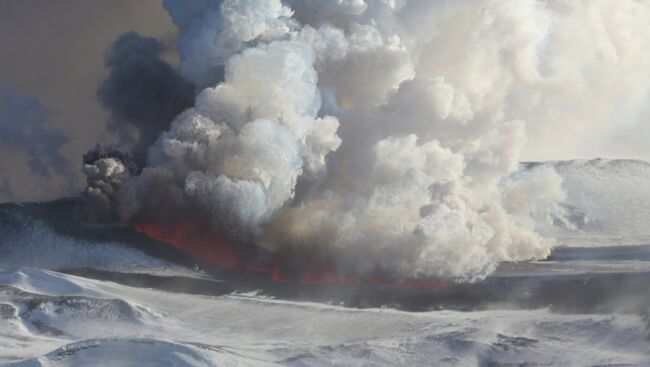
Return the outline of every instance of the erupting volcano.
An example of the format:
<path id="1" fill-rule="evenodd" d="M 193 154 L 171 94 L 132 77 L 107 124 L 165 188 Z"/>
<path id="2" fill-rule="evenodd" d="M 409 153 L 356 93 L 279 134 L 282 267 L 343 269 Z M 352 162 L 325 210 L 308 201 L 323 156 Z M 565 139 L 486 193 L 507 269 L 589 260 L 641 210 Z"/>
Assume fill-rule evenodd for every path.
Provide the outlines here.
<path id="1" fill-rule="evenodd" d="M 621 109 L 618 100 L 641 101 L 647 93 L 640 94 L 642 77 L 622 78 L 620 83 L 609 84 L 615 77 L 582 81 L 585 73 L 559 74 L 555 66 L 576 63 L 569 70 L 592 70 L 588 75 L 628 75 L 628 70 L 647 70 L 636 65 L 640 55 L 612 56 L 618 62 L 601 64 L 581 55 L 600 55 L 596 40 L 589 41 L 576 60 L 564 60 L 565 50 L 574 48 L 564 35 L 591 28 L 582 24 L 586 9 L 556 9 L 542 1 L 491 3 L 482 11 L 468 4 L 428 1 L 343 1 L 263 0 L 202 1 L 164 0 L 164 5 L 177 29 L 180 63 L 177 71 L 160 59 L 165 46 L 155 40 L 128 34 L 115 41 L 105 61 L 111 72 L 98 94 L 116 119 L 122 119 L 139 134 L 119 149 L 98 147 L 84 155 L 86 221 L 108 225 L 136 223 L 137 230 L 174 246 L 204 262 L 231 271 L 251 271 L 269 275 L 274 281 L 318 284 L 386 283 L 375 279 L 449 279 L 470 282 L 486 278 L 502 263 L 544 259 L 558 243 L 551 229 L 557 222 L 570 229 L 573 225 L 562 178 L 552 166 L 536 165 L 522 172 L 520 162 L 550 140 L 555 152 L 558 138 L 546 128 L 552 120 L 582 136 L 593 127 L 572 121 L 609 124 L 601 118 Z M 162 213 L 183 213 L 185 218 L 171 223 L 141 220 Z M 150 84 L 160 86 L 153 97 L 133 87 Z M 410 280 L 404 285 L 415 288 L 440 286 Z M 557 15 L 567 18 L 566 30 L 556 30 Z M 147 76 L 142 84 L 133 82 L 131 76 Z M 150 99 L 129 98 L 137 90 Z M 640 14 L 638 9 L 628 8 L 626 14 Z M 588 32 L 579 37 L 588 41 L 593 35 Z M 567 94 L 575 85 L 584 88 Z"/>
<path id="2" fill-rule="evenodd" d="M 228 0 L 52 1 L 0 0 L 0 43 L 5 42 L 0 64 L 0 366 L 172 366 L 189 367 L 244 366 L 650 366 L 650 122 L 650 0 Z"/>

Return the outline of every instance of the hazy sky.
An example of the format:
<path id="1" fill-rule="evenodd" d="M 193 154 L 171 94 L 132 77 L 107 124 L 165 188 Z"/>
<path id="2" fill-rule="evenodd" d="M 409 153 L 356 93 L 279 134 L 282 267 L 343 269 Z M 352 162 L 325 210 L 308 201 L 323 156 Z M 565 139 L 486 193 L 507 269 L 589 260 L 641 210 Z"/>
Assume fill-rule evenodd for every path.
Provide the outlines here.
<path id="1" fill-rule="evenodd" d="M 45 123 L 59 130 L 70 139 L 61 149 L 63 156 L 67 159 L 74 178 L 67 182 L 61 177 L 40 177 L 30 172 L 25 154 L 0 143 L 0 201 L 46 199 L 64 192 L 73 193 L 81 189 L 84 181 L 79 171 L 82 154 L 96 142 L 111 142 L 115 139 L 104 127 L 109 115 L 102 108 L 96 97 L 97 87 L 107 74 L 102 58 L 109 44 L 122 33 L 133 30 L 143 35 L 155 37 L 174 43 L 175 29 L 159 0 L 61 0 L 53 1 L 31 0 L 1 0 L 0 5 L 0 46 L 3 51 L 0 60 L 0 81 L 8 84 L 16 90 L 17 94 L 35 96 L 52 113 Z M 169 60 L 174 61 L 176 55 L 167 55 Z M 69 187 L 73 182 L 77 187 Z"/>

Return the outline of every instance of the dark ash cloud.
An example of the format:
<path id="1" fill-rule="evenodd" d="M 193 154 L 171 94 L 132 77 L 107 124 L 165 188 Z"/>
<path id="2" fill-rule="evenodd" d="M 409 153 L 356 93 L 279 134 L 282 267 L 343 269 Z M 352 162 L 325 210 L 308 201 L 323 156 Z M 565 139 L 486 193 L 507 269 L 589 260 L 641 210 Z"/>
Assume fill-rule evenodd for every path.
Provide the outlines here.
<path id="1" fill-rule="evenodd" d="M 167 130 L 174 116 L 193 105 L 194 95 L 194 87 L 180 76 L 175 69 L 161 58 L 161 54 L 166 50 L 165 44 L 154 38 L 141 36 L 135 32 L 129 32 L 117 37 L 105 58 L 105 63 L 111 73 L 98 89 L 97 95 L 103 106 L 111 112 L 112 120 L 109 127 L 120 135 L 122 141 L 131 146 L 135 158 L 138 164 L 142 166 L 146 158 L 147 149 L 162 131 Z"/>
<path id="2" fill-rule="evenodd" d="M 120 148 L 97 145 L 95 148 L 83 155 L 83 166 L 82 170 L 87 178 L 87 187 L 83 194 L 85 200 L 81 210 L 82 217 L 86 222 L 98 224 L 114 222 L 116 218 L 112 209 L 115 205 L 115 194 L 128 179 L 137 172 L 137 167 L 130 152 Z"/>

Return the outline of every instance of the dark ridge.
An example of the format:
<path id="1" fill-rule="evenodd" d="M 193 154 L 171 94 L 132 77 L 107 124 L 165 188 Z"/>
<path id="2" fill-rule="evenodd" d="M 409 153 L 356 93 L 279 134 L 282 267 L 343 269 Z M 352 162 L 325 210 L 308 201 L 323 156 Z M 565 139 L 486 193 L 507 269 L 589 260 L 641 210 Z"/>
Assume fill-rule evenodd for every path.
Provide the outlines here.
<path id="1" fill-rule="evenodd" d="M 68 274 L 80 276 L 87 278 L 110 281 L 128 286 L 140 288 L 147 288 L 167 291 L 171 292 L 192 294 L 216 296 L 233 293 L 237 290 L 232 283 L 209 278 L 195 278 L 179 276 L 159 276 L 147 274 L 127 273 L 104 271 L 86 268 L 80 269 L 62 269 L 61 272 Z"/>
<path id="2" fill-rule="evenodd" d="M 78 219 L 78 211 L 83 200 L 79 198 L 65 198 L 57 200 L 39 203 L 14 203 L 0 204 L 0 223 L 9 219 L 8 215 L 3 218 L 2 212 L 22 214 L 30 218 L 47 223 L 54 232 L 61 235 L 99 243 L 118 242 L 141 250 L 148 255 L 189 267 L 195 266 L 196 260 L 182 253 L 172 246 L 153 239 L 143 234 L 136 232 L 129 228 L 124 227 L 93 225 L 87 224 Z"/>
<path id="3" fill-rule="evenodd" d="M 650 161 L 639 159 L 617 159 L 595 158 L 593 159 L 578 159 L 568 160 L 546 161 L 526 161 L 520 162 L 520 167 L 524 169 L 530 169 L 541 166 L 552 166 L 558 168 L 563 168 L 572 165 L 580 164 L 585 165 L 602 166 L 604 165 L 612 167 L 620 167 L 626 165 L 638 165 L 646 167 L 650 167 Z"/>
<path id="4" fill-rule="evenodd" d="M 554 249 L 551 254 L 546 260 L 559 262 L 570 261 L 583 261 L 587 260 L 594 261 L 650 261 L 650 245 L 640 245 L 636 246 L 614 246 L 592 247 L 558 247 Z"/>
<path id="5" fill-rule="evenodd" d="M 150 288 L 173 292 L 217 296 L 238 292 L 256 292 L 261 295 L 284 300 L 318 302 L 357 308 L 379 308 L 383 307 L 416 312 L 439 310 L 477 311 L 497 308 L 506 309 L 533 309 L 548 308 L 555 312 L 571 314 L 607 313 L 620 312 L 646 315 L 650 309 L 650 295 L 647 291 L 647 285 L 650 280 L 650 273 L 626 273 L 588 274 L 567 276 L 495 277 L 473 284 L 457 285 L 442 289 L 418 289 L 385 287 L 365 284 L 353 286 L 331 285 L 309 285 L 298 283 L 276 283 L 253 275 L 232 273 L 221 280 L 119 273 L 84 269 L 72 269 L 64 272 L 94 279 L 107 280 L 135 287 Z"/>

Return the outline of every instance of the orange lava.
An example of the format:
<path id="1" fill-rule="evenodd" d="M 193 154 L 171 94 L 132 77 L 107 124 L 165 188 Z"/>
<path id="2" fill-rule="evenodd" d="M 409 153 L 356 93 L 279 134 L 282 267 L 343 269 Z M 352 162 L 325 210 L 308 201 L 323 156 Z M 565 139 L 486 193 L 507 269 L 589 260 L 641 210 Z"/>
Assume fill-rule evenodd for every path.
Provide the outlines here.
<path id="1" fill-rule="evenodd" d="M 350 276 L 339 273 L 329 264 L 316 264 L 312 261 L 306 261 L 304 267 L 299 276 L 291 276 L 287 275 L 280 257 L 276 257 L 270 264 L 261 265 L 256 263 L 248 263 L 240 254 L 237 244 L 226 236 L 214 232 L 202 221 L 198 219 L 186 218 L 170 224 L 157 223 L 149 221 L 139 221 L 134 226 L 134 230 L 162 242 L 172 245 L 182 252 L 197 259 L 201 262 L 231 271 L 251 272 L 268 275 L 273 282 L 284 283 L 295 283 L 311 285 L 337 285 L 348 286 L 366 284 L 386 288 L 431 289 L 448 289 L 458 285 L 440 280 L 433 281 L 413 280 L 398 282 L 387 281 L 377 274 L 369 279 L 361 279 L 356 276 Z"/>
<path id="2" fill-rule="evenodd" d="M 162 225 L 153 223 L 139 222 L 135 224 L 134 229 L 138 232 L 143 233 L 150 237 L 160 241 L 174 246 L 184 253 L 198 259 L 203 262 L 211 264 L 229 270 L 238 270 L 241 264 L 237 247 L 235 243 L 225 236 L 217 234 L 207 228 L 200 220 L 185 219 L 177 221 L 172 225 Z"/>

